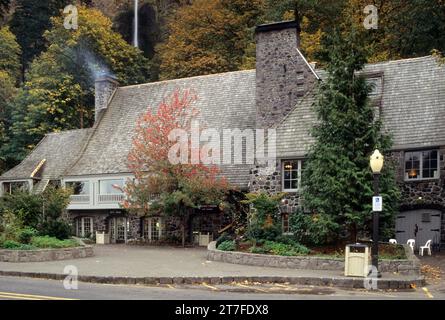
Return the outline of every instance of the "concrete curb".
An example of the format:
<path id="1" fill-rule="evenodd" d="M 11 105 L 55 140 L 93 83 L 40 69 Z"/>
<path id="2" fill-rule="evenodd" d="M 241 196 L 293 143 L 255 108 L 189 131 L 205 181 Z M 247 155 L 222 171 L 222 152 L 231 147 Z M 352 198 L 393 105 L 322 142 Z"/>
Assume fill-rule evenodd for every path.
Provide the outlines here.
<path id="1" fill-rule="evenodd" d="M 180 284 L 200 284 L 204 283 L 211 284 L 230 284 L 234 282 L 267 283 L 287 283 L 297 285 L 303 285 L 324 286 L 344 288 L 365 288 L 365 278 L 337 277 L 313 277 L 259 276 L 240 276 L 208 277 L 133 277 L 111 276 L 97 276 L 79 275 L 77 279 L 81 282 L 108 284 L 153 285 Z M 403 279 L 387 278 L 377 279 L 377 288 L 382 290 L 391 289 L 410 289 L 413 285 L 420 287 L 425 285 L 425 280 L 423 276 L 421 277 L 407 277 Z M 54 280 L 62 280 L 68 275 L 60 274 L 30 272 L 8 271 L 0 271 L 0 276 L 24 277 Z M 368 283 L 371 284 L 371 279 L 369 279 Z"/>

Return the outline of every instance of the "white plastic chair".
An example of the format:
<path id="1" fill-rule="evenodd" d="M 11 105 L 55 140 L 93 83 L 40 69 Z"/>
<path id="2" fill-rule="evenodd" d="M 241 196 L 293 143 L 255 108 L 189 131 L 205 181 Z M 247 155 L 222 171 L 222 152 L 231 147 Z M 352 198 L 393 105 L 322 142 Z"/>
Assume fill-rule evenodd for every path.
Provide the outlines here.
<path id="1" fill-rule="evenodd" d="M 395 239 L 389 239 L 389 243 L 392 244 L 397 244 L 397 240 Z"/>
<path id="2" fill-rule="evenodd" d="M 432 240 L 428 240 L 425 245 L 426 246 L 422 246 L 419 248 L 419 252 L 421 256 L 423 256 L 424 250 L 427 249 L 428 255 L 431 255 L 431 244 Z"/>
<path id="3" fill-rule="evenodd" d="M 414 251 L 415 243 L 415 239 L 409 239 L 407 242 L 407 243 L 411 248 L 413 253 Z"/>

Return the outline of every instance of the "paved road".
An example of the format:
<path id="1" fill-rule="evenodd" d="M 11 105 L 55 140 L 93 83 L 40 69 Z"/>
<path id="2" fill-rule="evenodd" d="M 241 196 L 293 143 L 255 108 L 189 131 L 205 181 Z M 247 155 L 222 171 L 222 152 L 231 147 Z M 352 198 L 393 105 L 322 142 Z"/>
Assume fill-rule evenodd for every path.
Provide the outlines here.
<path id="1" fill-rule="evenodd" d="M 296 300 L 331 299 L 337 300 L 364 299 L 368 300 L 373 299 L 398 300 L 403 299 L 445 299 L 445 289 L 441 286 L 432 287 L 426 292 L 423 288 L 407 291 L 389 291 L 367 292 L 363 290 L 345 290 L 328 287 L 312 287 L 277 285 L 249 285 L 239 284 L 228 286 L 220 286 L 216 287 L 206 285 L 184 286 L 160 286 L 154 287 L 119 285 L 108 285 L 85 283 L 78 283 L 78 290 L 66 290 L 61 281 L 35 279 L 8 277 L 0 277 L 0 300 L 46 300 L 69 299 L 94 300 L 98 299 L 111 300 L 208 300 L 216 299 L 227 300 L 271 300 L 275 299 Z"/>

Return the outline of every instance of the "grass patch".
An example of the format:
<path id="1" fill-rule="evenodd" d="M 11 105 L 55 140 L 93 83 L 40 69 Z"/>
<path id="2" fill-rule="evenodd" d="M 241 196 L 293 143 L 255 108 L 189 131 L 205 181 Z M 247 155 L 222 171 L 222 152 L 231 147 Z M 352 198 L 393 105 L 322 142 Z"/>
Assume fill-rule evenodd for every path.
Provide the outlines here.
<path id="1" fill-rule="evenodd" d="M 35 247 L 40 248 L 66 248 L 79 246 L 78 242 L 74 240 L 70 239 L 66 240 L 60 240 L 54 237 L 46 236 L 37 236 L 32 238 L 30 244 Z"/>

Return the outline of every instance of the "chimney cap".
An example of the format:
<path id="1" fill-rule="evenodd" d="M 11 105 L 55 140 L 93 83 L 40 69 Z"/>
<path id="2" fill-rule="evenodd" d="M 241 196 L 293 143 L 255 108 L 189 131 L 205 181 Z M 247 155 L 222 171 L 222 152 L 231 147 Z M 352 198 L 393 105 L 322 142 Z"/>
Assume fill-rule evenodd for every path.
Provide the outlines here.
<path id="1" fill-rule="evenodd" d="M 118 78 L 115 76 L 107 73 L 103 73 L 101 74 L 100 74 L 96 77 L 95 82 L 112 82 L 118 84 Z"/>
<path id="2" fill-rule="evenodd" d="M 286 21 L 274 23 L 258 25 L 256 28 L 255 32 L 262 32 L 275 31 L 287 29 L 296 28 L 299 33 L 300 31 L 300 25 L 298 21 L 292 20 L 290 21 Z"/>

